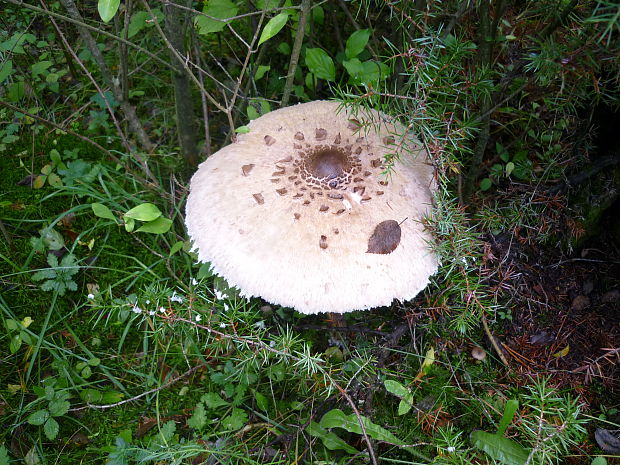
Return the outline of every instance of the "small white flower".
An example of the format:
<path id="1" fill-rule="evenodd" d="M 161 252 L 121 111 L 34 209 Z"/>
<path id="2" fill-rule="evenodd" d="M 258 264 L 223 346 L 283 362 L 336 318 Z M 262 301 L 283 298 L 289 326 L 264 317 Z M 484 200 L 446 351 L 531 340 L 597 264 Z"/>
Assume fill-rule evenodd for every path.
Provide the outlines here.
<path id="1" fill-rule="evenodd" d="M 183 297 L 176 295 L 176 292 L 173 292 L 173 294 L 170 299 L 171 302 L 183 303 L 184 300 Z"/>
<path id="2" fill-rule="evenodd" d="M 132 311 L 137 314 L 143 313 L 142 312 L 142 310 L 137 304 L 133 306 Z"/>
<path id="3" fill-rule="evenodd" d="M 273 341 L 270 341 L 269 345 L 271 348 L 275 347 L 276 344 L 275 341 L 271 340 Z"/>
<path id="4" fill-rule="evenodd" d="M 228 305 L 224 303 L 224 310 L 226 313 L 229 309 L 229 306 Z"/>
<path id="5" fill-rule="evenodd" d="M 227 327 L 226 323 L 220 323 L 220 328 L 225 328 Z"/>
<path id="6" fill-rule="evenodd" d="M 162 314 L 163 313 L 167 310 L 162 306 L 160 308 L 159 306 L 159 310 Z"/>
<path id="7" fill-rule="evenodd" d="M 94 294 L 90 293 L 87 295 L 87 299 L 92 300 L 95 298 Z"/>
<path id="8" fill-rule="evenodd" d="M 215 289 L 214 291 L 216 299 L 218 300 L 222 300 L 228 298 L 228 295 L 219 291 L 220 290 Z"/>
<path id="9" fill-rule="evenodd" d="M 453 453 L 456 450 L 455 447 L 451 446 L 450 446 L 446 449 L 449 453 Z"/>
<path id="10" fill-rule="evenodd" d="M 254 324 L 255 327 L 260 330 L 265 329 L 265 323 L 262 319 Z"/>
<path id="11" fill-rule="evenodd" d="M 200 322 L 202 318 L 201 319 L 201 315 L 196 315 L 195 318 L 194 318 L 196 322 Z"/>
<path id="12" fill-rule="evenodd" d="M 151 316 L 153 316 L 157 313 L 153 310 L 152 310 L 147 313 Z"/>
<path id="13" fill-rule="evenodd" d="M 194 278 L 193 277 L 191 283 L 194 287 L 195 286 L 198 284 L 198 281 Z"/>
<path id="14" fill-rule="evenodd" d="M 146 300 L 145 303 L 148 305 L 151 303 L 150 300 Z"/>

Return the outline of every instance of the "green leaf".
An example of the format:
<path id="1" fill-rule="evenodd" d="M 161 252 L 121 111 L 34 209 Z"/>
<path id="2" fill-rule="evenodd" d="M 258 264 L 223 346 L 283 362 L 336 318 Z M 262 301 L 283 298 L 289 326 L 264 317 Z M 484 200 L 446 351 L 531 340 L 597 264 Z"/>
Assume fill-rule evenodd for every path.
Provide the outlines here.
<path id="1" fill-rule="evenodd" d="M 103 397 L 101 392 L 95 389 L 91 388 L 87 388 L 80 392 L 80 397 L 85 403 L 89 404 L 93 404 L 101 402 Z"/>
<path id="2" fill-rule="evenodd" d="M 124 394 L 117 391 L 108 390 L 108 391 L 103 392 L 101 396 L 101 402 L 104 404 L 110 404 L 115 403 L 120 401 L 124 398 Z"/>
<path id="3" fill-rule="evenodd" d="M 470 437 L 474 446 L 483 451 L 492 458 L 506 465 L 524 465 L 529 455 L 529 451 L 515 441 L 496 434 L 492 434 L 481 431 L 475 431 L 471 433 Z"/>
<path id="4" fill-rule="evenodd" d="M 169 219 L 162 217 L 156 219 L 145 224 L 135 231 L 138 232 L 143 232 L 157 234 L 163 234 L 168 232 L 173 222 Z"/>
<path id="5" fill-rule="evenodd" d="M 397 445 L 404 445 L 406 444 L 387 430 L 373 423 L 366 416 L 360 416 L 359 421 L 355 414 L 346 415 L 340 409 L 333 409 L 326 413 L 321 419 L 319 425 L 324 428 L 341 428 L 353 433 L 362 434 L 362 429 L 359 422 L 363 423 L 366 434 L 374 439 Z"/>
<path id="6" fill-rule="evenodd" d="M 402 399 L 410 393 L 409 389 L 408 389 L 400 383 L 396 381 L 392 380 L 386 380 L 384 383 L 386 390 L 392 394 Z"/>
<path id="7" fill-rule="evenodd" d="M 287 13 L 283 12 L 270 19 L 264 28 L 261 34 L 258 44 L 259 46 L 277 34 L 285 25 L 288 20 L 289 16 Z"/>
<path id="8" fill-rule="evenodd" d="M 21 346 L 22 342 L 22 339 L 19 334 L 15 334 L 17 335 L 12 336 L 10 341 L 9 348 L 9 349 L 12 355 L 13 354 L 17 352 Z"/>
<path id="9" fill-rule="evenodd" d="M 515 168 L 515 164 L 512 162 L 508 162 L 506 165 L 505 169 L 506 175 L 507 177 L 511 175 Z"/>
<path id="10" fill-rule="evenodd" d="M 1 84 L 12 74 L 13 68 L 12 60 L 6 60 L 0 67 L 0 84 Z"/>
<path id="11" fill-rule="evenodd" d="M 120 4 L 120 0 L 98 0 L 98 11 L 101 18 L 103 22 L 107 23 L 114 17 L 118 10 Z"/>
<path id="12" fill-rule="evenodd" d="M 351 454 L 356 454 L 360 452 L 348 444 L 334 433 L 327 430 L 314 421 L 311 421 L 306 430 L 307 433 L 322 440 L 325 447 L 330 450 L 343 450 Z"/>
<path id="13" fill-rule="evenodd" d="M 335 81 L 335 66 L 331 57 L 323 50 L 319 48 L 311 48 L 306 50 L 306 54 L 305 61 L 306 65 L 311 72 L 318 77 L 330 81 Z"/>
<path id="14" fill-rule="evenodd" d="M 8 97 L 11 102 L 17 102 L 22 99 L 25 95 L 25 83 L 22 81 L 14 82 L 8 86 Z"/>
<path id="15" fill-rule="evenodd" d="M 241 409 L 237 408 L 233 408 L 231 414 L 226 417 L 222 419 L 221 423 L 223 428 L 227 430 L 235 431 L 240 429 L 247 423 L 248 419 L 247 413 Z"/>
<path id="16" fill-rule="evenodd" d="M 260 116 L 256 109 L 251 105 L 248 105 L 246 108 L 246 112 L 249 120 L 253 120 L 259 117 Z"/>
<path id="17" fill-rule="evenodd" d="M 191 428 L 198 430 L 202 430 L 206 426 L 207 422 L 207 416 L 206 411 L 202 402 L 196 406 L 191 417 L 187 421 L 187 425 Z"/>
<path id="18" fill-rule="evenodd" d="M 225 400 L 217 393 L 206 393 L 201 397 L 201 401 L 204 402 L 209 409 L 215 409 L 221 406 L 228 406 L 229 402 Z"/>
<path id="19" fill-rule="evenodd" d="M 70 403 L 65 400 L 54 400 L 49 403 L 48 409 L 51 415 L 55 417 L 65 415 L 68 411 L 70 407 Z"/>
<path id="20" fill-rule="evenodd" d="M 131 218 L 127 218 L 126 217 L 124 226 L 126 231 L 129 232 L 133 232 L 133 231 L 135 227 L 135 220 Z"/>
<path id="21" fill-rule="evenodd" d="M 241 126 L 235 129 L 236 134 L 237 133 L 242 134 L 248 133 L 250 132 L 250 128 L 247 126 Z"/>
<path id="22" fill-rule="evenodd" d="M 44 432 L 46 436 L 49 440 L 54 440 L 58 434 L 59 430 L 59 425 L 57 421 L 53 418 L 51 416 L 45 423 L 44 428 Z"/>
<path id="23" fill-rule="evenodd" d="M 182 249 L 185 243 L 184 241 L 178 241 L 170 247 L 170 251 L 169 255 L 171 256 L 175 254 Z"/>
<path id="24" fill-rule="evenodd" d="M 29 416 L 27 420 L 28 423 L 32 425 L 38 426 L 43 425 L 50 416 L 49 412 L 45 409 L 41 409 L 41 410 L 36 411 L 30 415 Z"/>
<path id="25" fill-rule="evenodd" d="M 63 183 L 60 177 L 55 173 L 51 173 L 48 177 L 48 182 L 50 186 L 56 187 L 60 187 L 64 184 Z"/>
<path id="26" fill-rule="evenodd" d="M 400 416 L 405 414 L 409 412 L 413 407 L 413 394 L 409 394 L 399 402 L 398 411 L 398 415 Z"/>
<path id="27" fill-rule="evenodd" d="M 195 25 L 198 29 L 199 34 L 206 34 L 221 31 L 229 21 L 223 21 L 236 15 L 238 10 L 237 6 L 230 0 L 209 0 L 204 4 L 203 13 L 208 16 L 197 16 L 195 19 Z"/>
<path id="28" fill-rule="evenodd" d="M 370 30 L 366 29 L 355 31 L 346 41 L 345 53 L 348 59 L 354 58 L 362 52 L 366 46 L 369 40 L 370 34 Z"/>
<path id="29" fill-rule="evenodd" d="M 106 206 L 102 204 L 98 203 L 92 203 L 91 206 L 92 209 L 94 214 L 98 217 L 106 219 L 110 219 L 116 222 L 116 219 L 114 215 L 110 209 Z"/>
<path id="30" fill-rule="evenodd" d="M 132 15 L 128 28 L 128 39 L 133 37 L 144 29 L 153 26 L 152 17 L 148 12 L 144 11 L 138 11 Z M 161 10 L 156 8 L 152 8 L 151 10 L 157 21 L 159 23 L 163 20 L 164 16 Z"/>
<path id="31" fill-rule="evenodd" d="M 8 330 L 11 331 L 17 330 L 20 326 L 20 323 L 13 319 L 8 319 L 5 321 L 5 325 Z"/>
<path id="32" fill-rule="evenodd" d="M 40 75 L 45 73 L 49 67 L 51 67 L 53 63 L 50 61 L 41 61 L 36 63 L 31 66 L 31 70 L 33 77 L 36 77 Z"/>
<path id="33" fill-rule="evenodd" d="M 9 459 L 8 452 L 4 445 L 3 445 L 1 446 L 0 447 L 0 464 L 9 464 Z M 1 80 L 0 82 L 1 84 Z"/>
<path id="34" fill-rule="evenodd" d="M 129 218 L 140 221 L 149 222 L 159 218 L 162 214 L 159 208 L 155 205 L 151 203 L 143 203 L 131 209 L 124 214 L 124 218 Z"/>
<path id="35" fill-rule="evenodd" d="M 480 181 L 480 189 L 481 191 L 485 191 L 489 190 L 492 186 L 492 182 L 490 178 L 485 178 Z"/>
<path id="36" fill-rule="evenodd" d="M 268 411 L 269 402 L 267 397 L 261 393 L 255 390 L 254 395 L 255 400 L 258 408 L 264 411 Z"/>
<path id="37" fill-rule="evenodd" d="M 601 456 L 597 456 L 592 460 L 591 465 L 607 465 L 608 462 L 607 461 L 605 457 Z"/>
<path id="38" fill-rule="evenodd" d="M 266 65 L 259 65 L 254 76 L 255 81 L 256 81 L 260 80 L 271 67 Z"/>
<path id="39" fill-rule="evenodd" d="M 497 435 L 503 436 L 508 426 L 512 421 L 516 412 L 517 412 L 519 405 L 519 401 L 515 399 L 511 399 L 506 402 L 503 415 L 498 428 Z"/>

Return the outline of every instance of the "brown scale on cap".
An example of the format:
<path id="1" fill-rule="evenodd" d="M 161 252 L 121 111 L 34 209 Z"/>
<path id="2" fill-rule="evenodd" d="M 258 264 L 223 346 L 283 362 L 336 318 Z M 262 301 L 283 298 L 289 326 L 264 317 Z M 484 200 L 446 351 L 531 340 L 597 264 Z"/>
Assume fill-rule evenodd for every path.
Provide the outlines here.
<path id="1" fill-rule="evenodd" d="M 319 245 L 321 249 L 327 249 L 328 246 L 327 241 L 327 236 L 323 235 L 320 236 Z"/>
<path id="2" fill-rule="evenodd" d="M 333 215 L 340 216 L 352 209 L 355 203 L 365 204 L 372 200 L 371 196 L 365 194 L 368 180 L 373 174 L 371 169 L 383 169 L 381 158 L 370 158 L 375 154 L 368 152 L 369 146 L 365 137 L 357 136 L 353 144 L 339 132 L 333 135 L 325 128 L 314 128 L 314 140 L 320 142 L 333 138 L 332 144 L 310 144 L 302 130 L 293 134 L 293 153 L 275 163 L 271 181 L 278 184 L 281 180 L 286 186 L 274 190 L 282 197 L 291 191 L 293 201 L 300 201 L 303 207 L 312 205 L 318 196 L 324 196 L 340 205 L 333 210 Z M 351 119 L 348 125 L 349 129 L 356 131 L 361 126 L 357 120 Z M 329 206 L 321 204 L 316 207 L 323 214 L 329 210 Z M 268 146 L 276 142 L 270 135 L 263 137 Z M 252 168 L 245 164 L 241 171 L 246 176 Z M 393 137 L 389 136 L 382 139 L 384 143 L 393 143 Z M 378 181 L 381 186 L 388 186 L 386 181 Z M 304 194 L 309 189 L 313 190 L 309 194 L 309 199 Z M 375 191 L 378 196 L 383 195 L 385 191 Z M 305 149 L 297 142 L 305 141 Z M 357 196 L 350 197 L 346 192 L 351 192 Z M 291 169 L 294 174 L 288 175 Z"/>

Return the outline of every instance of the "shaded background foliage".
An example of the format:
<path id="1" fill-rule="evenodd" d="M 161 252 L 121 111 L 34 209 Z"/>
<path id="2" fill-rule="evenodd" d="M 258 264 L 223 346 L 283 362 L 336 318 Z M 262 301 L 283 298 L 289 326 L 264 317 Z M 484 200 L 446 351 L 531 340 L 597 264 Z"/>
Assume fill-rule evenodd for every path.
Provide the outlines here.
<path id="1" fill-rule="evenodd" d="M 0 0 L 0 83 L 1 227 L 3 360 L 0 412 L 6 432 L 0 454 L 33 462 L 81 458 L 109 463 L 211 461 L 253 463 L 304 461 L 407 460 L 441 463 L 473 463 L 482 459 L 508 463 L 590 462 L 589 454 L 614 451 L 585 436 L 583 408 L 600 418 L 586 427 L 607 430 L 617 407 L 618 316 L 620 219 L 618 212 L 619 5 L 608 0 L 481 1 L 256 0 L 80 2 Z M 435 234 L 443 268 L 425 295 L 411 303 L 351 317 L 341 340 L 317 318 L 302 318 L 289 311 L 241 301 L 203 266 L 196 266 L 184 233 L 182 214 L 188 176 L 199 162 L 245 130 L 246 122 L 278 107 L 335 96 L 354 108 L 373 107 L 396 117 L 427 146 L 441 187 L 428 226 Z M 498 358 L 479 362 L 467 357 L 471 347 L 481 345 Z M 573 398 L 560 391 L 571 386 Z M 62 459 L 65 444 L 72 452 Z"/>

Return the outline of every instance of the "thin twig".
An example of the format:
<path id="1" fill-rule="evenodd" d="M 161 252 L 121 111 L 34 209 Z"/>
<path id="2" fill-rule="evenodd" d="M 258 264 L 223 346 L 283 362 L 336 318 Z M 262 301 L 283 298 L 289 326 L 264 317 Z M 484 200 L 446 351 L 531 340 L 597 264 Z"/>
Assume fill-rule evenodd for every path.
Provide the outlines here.
<path id="1" fill-rule="evenodd" d="M 302 0 L 302 9 L 300 15 L 295 39 L 291 53 L 287 76 L 280 106 L 285 108 L 288 104 L 293 85 L 295 74 L 298 64 L 305 33 L 305 29 L 311 6 L 311 0 Z"/>
<path id="2" fill-rule="evenodd" d="M 483 311 L 482 316 L 482 321 L 484 330 L 492 345 L 494 349 L 505 366 L 510 366 L 502 351 L 491 332 L 487 321 L 486 316 Z"/>

